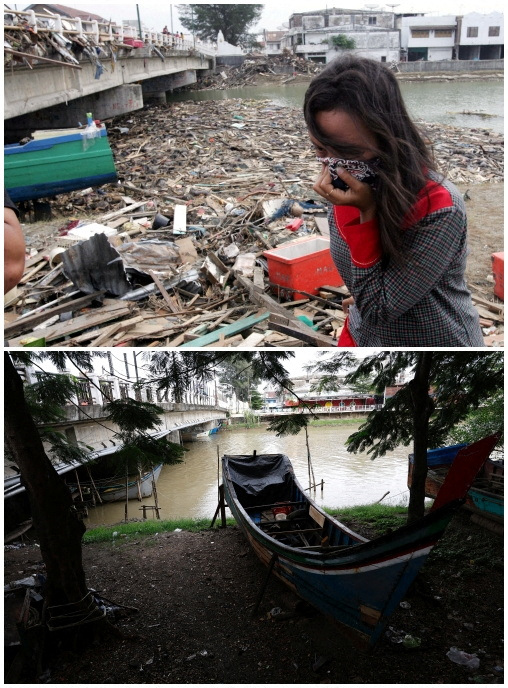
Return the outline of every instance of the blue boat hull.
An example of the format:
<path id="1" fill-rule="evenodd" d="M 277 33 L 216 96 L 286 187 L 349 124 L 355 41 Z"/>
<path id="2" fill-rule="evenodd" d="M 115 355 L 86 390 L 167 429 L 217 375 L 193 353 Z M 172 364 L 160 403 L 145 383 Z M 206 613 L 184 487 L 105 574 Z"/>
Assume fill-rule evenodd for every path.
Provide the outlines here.
<path id="1" fill-rule="evenodd" d="M 442 534 L 452 516 L 462 503 L 459 499 L 426 516 L 417 523 L 400 528 L 394 533 L 369 541 L 355 533 L 325 513 L 307 496 L 293 476 L 290 495 L 282 497 L 298 509 L 307 509 L 322 537 L 327 542 L 326 548 L 290 546 L 273 537 L 262 528 L 263 507 L 243 506 L 228 468 L 228 460 L 241 458 L 225 456 L 223 460 L 224 490 L 226 502 L 256 554 L 265 565 L 269 565 L 273 557 L 273 572 L 297 594 L 335 621 L 352 639 L 357 646 L 364 649 L 372 649 L 381 636 L 391 615 L 398 606 L 434 545 Z"/>

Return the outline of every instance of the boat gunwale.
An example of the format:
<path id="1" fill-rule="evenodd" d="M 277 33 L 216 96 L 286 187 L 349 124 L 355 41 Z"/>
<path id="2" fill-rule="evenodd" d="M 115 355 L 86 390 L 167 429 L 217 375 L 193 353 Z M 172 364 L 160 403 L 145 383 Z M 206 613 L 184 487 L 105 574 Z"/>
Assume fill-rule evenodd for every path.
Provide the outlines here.
<path id="1" fill-rule="evenodd" d="M 356 533 L 327 513 L 313 501 L 310 496 L 306 495 L 292 470 L 292 479 L 303 494 L 306 501 L 335 526 L 361 540 L 358 544 L 344 545 L 340 551 L 330 546 L 330 552 L 314 551 L 288 545 L 277 540 L 264 531 L 253 521 L 239 501 L 229 470 L 227 458 L 235 455 L 224 455 L 223 460 L 223 466 L 226 470 L 230 491 L 236 506 L 240 511 L 247 529 L 258 535 L 256 540 L 272 551 L 284 553 L 291 559 L 300 558 L 310 559 L 309 564 L 321 563 L 331 566 L 343 566 L 348 568 L 369 565 L 369 555 L 377 562 L 390 559 L 434 545 L 436 539 L 431 532 L 423 541 L 405 544 L 400 543 L 397 550 L 397 544 L 396 539 L 401 533 L 410 537 L 412 533 L 417 533 L 433 522 L 437 522 L 446 517 L 449 511 L 455 512 L 466 500 L 454 500 L 431 512 L 412 524 L 405 524 L 396 530 L 392 532 L 370 540 Z M 384 556 L 377 555 L 373 550 L 392 542 L 394 550 L 386 552 Z M 365 562 L 355 562 L 358 556 L 368 558 Z M 354 561 L 343 561 L 351 557 Z"/>

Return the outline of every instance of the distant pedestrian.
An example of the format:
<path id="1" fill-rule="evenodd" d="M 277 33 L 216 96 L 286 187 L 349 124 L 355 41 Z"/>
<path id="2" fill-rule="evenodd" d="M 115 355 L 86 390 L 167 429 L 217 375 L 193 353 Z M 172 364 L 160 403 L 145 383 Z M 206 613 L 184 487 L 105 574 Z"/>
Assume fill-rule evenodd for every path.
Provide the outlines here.
<path id="1" fill-rule="evenodd" d="M 450 347 L 484 346 L 479 320 L 465 282 L 467 223 L 463 198 L 455 186 L 437 172 L 433 158 L 422 136 L 408 115 L 396 78 L 390 68 L 377 61 L 350 55 L 335 59 L 311 81 L 304 100 L 304 114 L 310 137 L 323 167 L 313 189 L 329 202 L 330 243 L 333 260 L 351 295 L 342 305 L 348 317 L 338 346 Z"/>
<path id="2" fill-rule="evenodd" d="M 167 26 L 164 26 L 163 30 L 162 31 L 163 34 L 169 34 L 169 31 Z"/>

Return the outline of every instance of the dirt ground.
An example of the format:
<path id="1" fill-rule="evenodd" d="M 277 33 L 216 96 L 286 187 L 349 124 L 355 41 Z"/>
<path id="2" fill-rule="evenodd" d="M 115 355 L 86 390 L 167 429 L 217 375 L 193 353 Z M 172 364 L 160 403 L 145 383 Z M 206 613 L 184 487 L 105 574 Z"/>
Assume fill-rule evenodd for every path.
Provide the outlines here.
<path id="1" fill-rule="evenodd" d="M 493 286 L 491 279 L 492 271 L 492 263 L 491 258 L 492 252 L 504 251 L 504 184 L 491 184 L 487 183 L 473 186 L 457 185 L 463 194 L 467 192 L 468 199 L 466 203 L 468 222 L 468 240 L 470 252 L 467 263 L 466 278 L 470 286 L 479 285 L 490 293 Z"/>
<path id="2" fill-rule="evenodd" d="M 62 684 L 157 684 L 178 683 L 259 684 L 373 683 L 378 684 L 503 683 L 503 537 L 470 523 L 468 514 L 458 514 L 431 555 L 406 599 L 410 606 L 396 610 L 389 625 L 399 639 L 408 633 L 422 642 L 415 650 L 383 638 L 372 655 L 358 653 L 327 619 L 297 601 L 295 595 L 274 577 L 270 580 L 257 614 L 250 616 L 266 571 L 254 556 L 238 528 L 161 534 L 141 539 L 134 538 L 84 546 L 84 562 L 89 585 L 113 602 L 140 610 L 114 623 L 131 640 L 113 637 L 77 655 L 66 652 L 53 661 L 43 682 Z M 39 549 L 33 545 L 5 552 L 5 582 L 41 571 Z M 453 647 L 479 656 L 480 668 L 471 670 L 452 662 L 445 654 Z M 283 612 L 272 617 L 269 612 L 278 606 Z"/>

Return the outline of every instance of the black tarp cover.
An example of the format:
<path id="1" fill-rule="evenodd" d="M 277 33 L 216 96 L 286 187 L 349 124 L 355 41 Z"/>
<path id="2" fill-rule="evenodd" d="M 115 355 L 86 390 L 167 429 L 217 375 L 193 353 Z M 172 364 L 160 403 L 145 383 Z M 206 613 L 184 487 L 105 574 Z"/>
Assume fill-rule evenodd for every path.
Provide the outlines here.
<path id="1" fill-rule="evenodd" d="M 294 476 L 291 464 L 287 456 L 283 454 L 258 454 L 254 455 L 237 455 L 224 457 L 229 470 L 229 475 L 235 486 L 235 490 L 238 498 L 243 505 L 269 503 L 289 498 L 291 484 Z"/>

